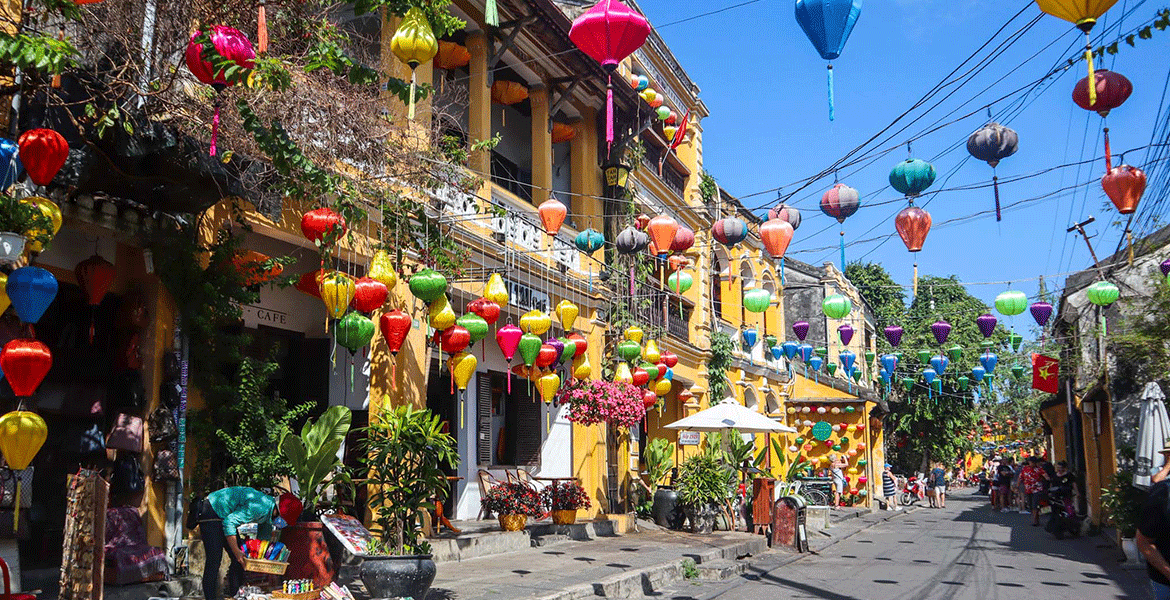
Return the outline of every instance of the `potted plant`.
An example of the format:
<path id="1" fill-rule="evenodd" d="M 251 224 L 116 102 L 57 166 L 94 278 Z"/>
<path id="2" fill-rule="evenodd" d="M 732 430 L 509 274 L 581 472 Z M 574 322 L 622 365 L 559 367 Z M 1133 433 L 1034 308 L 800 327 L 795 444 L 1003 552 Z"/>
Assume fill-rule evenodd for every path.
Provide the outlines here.
<path id="1" fill-rule="evenodd" d="M 1137 522 L 1145 495 L 1143 491 L 1133 486 L 1133 470 L 1119 469 L 1109 480 L 1107 485 L 1102 491 L 1102 508 L 1117 530 L 1123 551 L 1129 564 L 1133 564 L 1142 560 L 1136 544 Z"/>
<path id="2" fill-rule="evenodd" d="M 652 513 L 655 523 L 660 526 L 672 529 L 681 529 L 685 521 L 685 517 L 678 502 L 678 495 L 673 486 L 658 485 L 674 467 L 675 444 L 664 438 L 654 438 L 644 452 L 648 484 L 653 498 Z"/>
<path id="3" fill-rule="evenodd" d="M 545 487 L 540 493 L 543 507 L 550 511 L 553 523 L 559 525 L 570 525 L 575 524 L 578 510 L 591 508 L 591 501 L 585 489 L 579 484 L 573 481 L 565 481 Z"/>
<path id="4" fill-rule="evenodd" d="M 27 242 L 32 242 L 34 247 L 42 247 L 51 240 L 54 232 L 53 222 L 32 199 L 17 199 L 13 194 L 0 194 L 0 261 L 13 262 L 20 258 Z"/>
<path id="5" fill-rule="evenodd" d="M 317 587 L 326 587 L 334 579 L 337 571 L 326 544 L 324 525 L 317 518 L 328 505 L 323 496 L 328 487 L 350 483 L 350 478 L 338 455 L 351 424 L 352 416 L 350 409 L 339 405 L 326 410 L 316 421 L 307 420 L 299 436 L 286 429 L 279 444 L 282 453 L 289 462 L 298 485 L 298 496 L 304 507 L 300 521 L 288 525 L 282 532 L 281 541 L 290 549 L 289 566 L 286 574 L 289 578 L 313 579 Z"/>
<path id="6" fill-rule="evenodd" d="M 723 463 L 720 450 L 709 441 L 704 451 L 687 459 L 680 469 L 676 484 L 679 501 L 683 504 L 683 510 L 690 522 L 693 533 L 710 533 L 714 528 L 716 516 L 731 494 L 735 471 Z"/>
<path id="7" fill-rule="evenodd" d="M 481 504 L 487 511 L 497 514 L 502 529 L 506 531 L 520 531 L 525 527 L 528 516 L 539 517 L 544 514 L 540 495 L 532 488 L 521 483 L 505 482 L 492 486 L 481 500 Z"/>
<path id="8" fill-rule="evenodd" d="M 424 599 L 436 575 L 436 568 L 429 543 L 424 539 L 421 525 L 424 512 L 435 507 L 435 502 L 445 499 L 450 491 L 445 466 L 455 467 L 459 461 L 455 440 L 444 431 L 441 419 L 430 411 L 406 406 L 381 411 L 375 422 L 363 430 L 365 437 L 362 462 L 364 481 L 369 487 L 369 503 L 381 536 L 381 552 L 364 557 L 360 569 L 360 576 L 370 596 L 376 598 L 412 597 Z"/>

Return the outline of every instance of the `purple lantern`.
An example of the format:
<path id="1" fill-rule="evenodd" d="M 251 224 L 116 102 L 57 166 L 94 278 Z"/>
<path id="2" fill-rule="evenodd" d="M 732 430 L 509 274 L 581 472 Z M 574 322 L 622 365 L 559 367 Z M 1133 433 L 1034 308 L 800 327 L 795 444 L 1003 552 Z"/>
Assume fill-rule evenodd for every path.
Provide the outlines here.
<path id="1" fill-rule="evenodd" d="M 932 332 L 935 338 L 940 345 L 944 344 L 949 336 L 952 326 L 948 323 L 942 320 L 938 320 L 930 326 Z"/>
<path id="2" fill-rule="evenodd" d="M 851 325 L 846 323 L 839 326 L 838 329 L 838 334 L 843 345 L 848 345 L 852 339 L 855 333 L 855 329 Z"/>
<path id="3" fill-rule="evenodd" d="M 993 334 L 997 324 L 997 318 L 990 314 L 984 314 L 977 317 L 976 321 L 979 329 L 985 338 L 991 337 Z"/>
<path id="4" fill-rule="evenodd" d="M 554 337 L 549 337 L 544 343 L 553 347 L 556 351 L 559 358 L 564 352 L 565 344 L 561 341 Z"/>
<path id="5" fill-rule="evenodd" d="M 887 340 L 891 346 L 896 347 L 900 345 L 904 331 L 902 327 L 898 326 L 888 326 L 884 328 L 884 333 Z"/>
<path id="6" fill-rule="evenodd" d="M 1053 312 L 1053 306 L 1047 302 L 1041 301 L 1032 303 L 1029 310 L 1031 314 L 1039 326 L 1044 327 L 1048 322 Z M 1167 270 L 1166 263 L 1163 263 L 1163 271 Z"/>
<path id="7" fill-rule="evenodd" d="M 810 327 L 809 323 L 804 321 L 793 323 L 792 328 L 799 341 L 804 341 L 808 334 Z"/>
<path id="8" fill-rule="evenodd" d="M 1170 276 L 1170 259 L 1167 259 L 1160 264 L 1160 269 L 1164 277 L 1165 276 Z"/>

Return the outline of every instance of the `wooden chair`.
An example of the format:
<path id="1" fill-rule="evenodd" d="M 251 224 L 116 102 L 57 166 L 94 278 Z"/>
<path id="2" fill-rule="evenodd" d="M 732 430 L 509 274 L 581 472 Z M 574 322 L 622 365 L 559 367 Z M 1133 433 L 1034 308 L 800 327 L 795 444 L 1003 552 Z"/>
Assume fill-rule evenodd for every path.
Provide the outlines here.
<path id="1" fill-rule="evenodd" d="M 486 497 L 488 491 L 491 487 L 500 483 L 500 482 L 486 470 L 480 469 L 477 476 L 481 498 Z M 484 509 L 481 503 L 481 508 L 477 520 L 491 519 L 491 512 Z"/>

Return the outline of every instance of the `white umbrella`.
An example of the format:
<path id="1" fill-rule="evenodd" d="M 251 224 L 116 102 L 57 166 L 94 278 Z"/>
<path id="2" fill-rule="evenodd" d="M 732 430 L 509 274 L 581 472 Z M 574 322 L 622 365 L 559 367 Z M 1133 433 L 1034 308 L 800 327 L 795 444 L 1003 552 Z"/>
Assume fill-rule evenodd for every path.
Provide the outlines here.
<path id="1" fill-rule="evenodd" d="M 797 431 L 729 399 L 700 412 L 665 426 L 672 429 L 695 431 L 720 431 L 728 429 L 735 429 L 744 434 L 750 433 L 795 432 Z"/>
<path id="2" fill-rule="evenodd" d="M 1134 481 L 1136 487 L 1147 489 L 1151 484 L 1151 476 L 1159 471 L 1165 462 L 1161 451 L 1170 435 L 1170 418 L 1168 418 L 1164 404 L 1165 397 L 1158 384 L 1150 381 L 1143 390 Z"/>

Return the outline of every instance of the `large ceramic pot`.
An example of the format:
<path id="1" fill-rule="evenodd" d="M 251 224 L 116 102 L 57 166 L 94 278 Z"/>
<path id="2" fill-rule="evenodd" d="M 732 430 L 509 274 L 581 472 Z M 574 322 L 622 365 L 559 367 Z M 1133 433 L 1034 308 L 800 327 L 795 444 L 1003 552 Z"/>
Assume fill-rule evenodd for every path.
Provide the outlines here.
<path id="1" fill-rule="evenodd" d="M 413 598 L 417 600 L 424 600 L 436 576 L 437 570 L 431 555 L 418 555 L 374 557 L 364 557 L 360 567 L 360 577 L 370 598 Z"/>
<path id="2" fill-rule="evenodd" d="M 1121 540 L 1122 550 L 1125 556 L 1125 563 L 1126 567 L 1134 567 L 1144 564 L 1144 558 L 1138 549 L 1135 538 L 1127 538 L 1123 537 Z"/>
<path id="3" fill-rule="evenodd" d="M 501 527 L 505 531 L 521 531 L 526 527 L 527 516 L 523 514 L 508 514 L 506 515 L 499 515 L 498 519 Z"/>
<path id="4" fill-rule="evenodd" d="M 289 550 L 289 566 L 285 574 L 285 579 L 312 579 L 317 588 L 327 587 L 336 578 L 337 570 L 327 545 L 325 527 L 320 521 L 293 523 L 282 530 L 281 540 Z"/>
<path id="5" fill-rule="evenodd" d="M 577 518 L 577 510 L 573 509 L 568 509 L 564 510 L 552 510 L 551 515 L 553 523 L 557 525 L 571 525 L 575 523 Z"/>
<path id="6" fill-rule="evenodd" d="M 652 513 L 654 522 L 661 527 L 677 530 L 682 529 L 685 522 L 686 516 L 679 505 L 677 493 L 673 488 L 666 486 L 660 486 L 656 491 L 653 498 Z"/>
<path id="7" fill-rule="evenodd" d="M 706 505 L 701 507 L 687 506 L 683 509 L 686 516 L 690 523 L 692 533 L 701 534 L 710 534 L 714 529 L 718 512 L 713 505 Z"/>
<path id="8" fill-rule="evenodd" d="M 0 262 L 16 262 L 21 258 L 26 242 L 26 238 L 22 235 L 10 232 L 0 232 Z"/>

